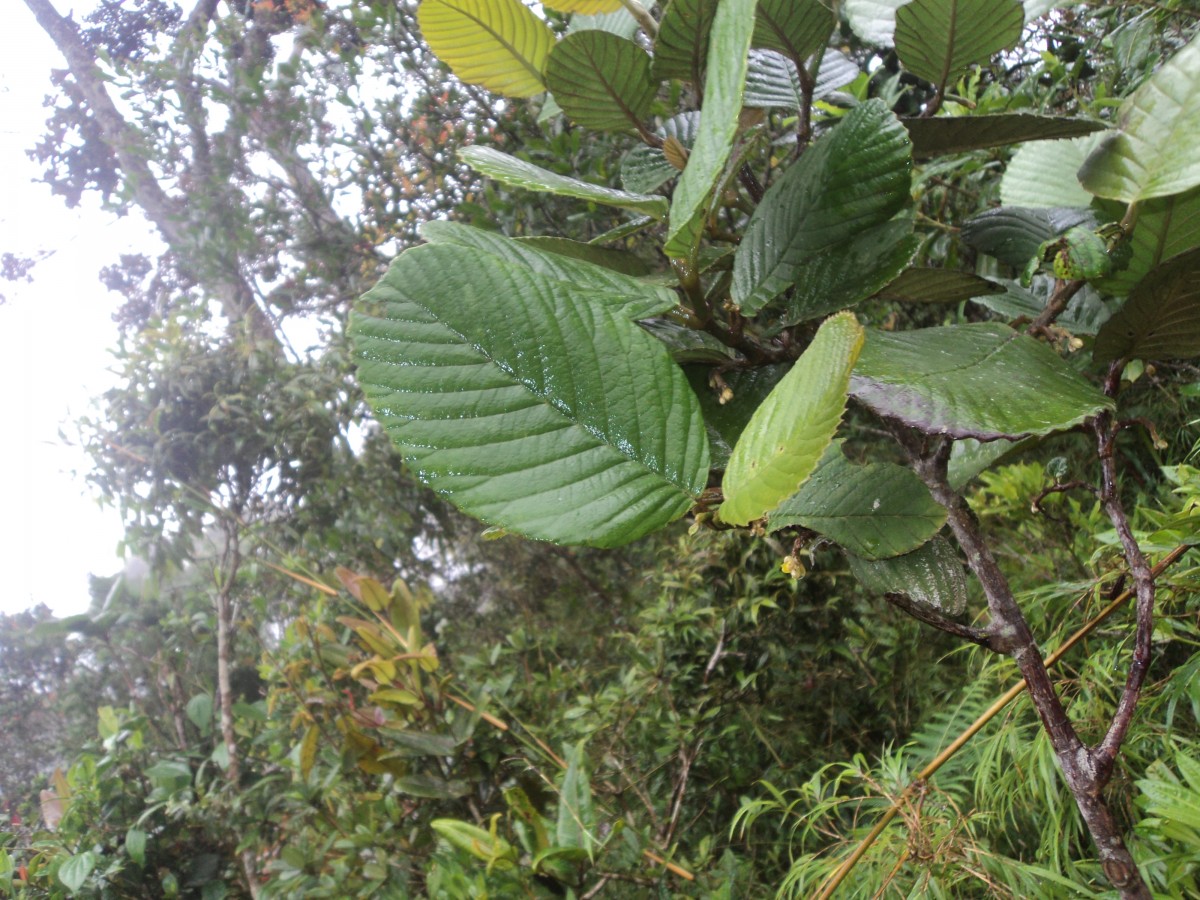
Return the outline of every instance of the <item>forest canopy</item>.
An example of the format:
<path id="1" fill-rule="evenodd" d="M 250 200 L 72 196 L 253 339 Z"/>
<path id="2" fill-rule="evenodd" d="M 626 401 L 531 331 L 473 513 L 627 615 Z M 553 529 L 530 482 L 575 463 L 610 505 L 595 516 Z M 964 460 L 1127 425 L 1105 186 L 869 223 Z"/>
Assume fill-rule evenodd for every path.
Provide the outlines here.
<path id="1" fill-rule="evenodd" d="M 167 250 L 113 261 L 93 302 L 113 303 L 121 380 L 79 425 L 97 495 L 121 511 L 130 565 L 91 584 L 91 611 L 65 620 L 38 609 L 0 621 L 0 792 L 10 823 L 0 835 L 0 894 L 17 897 L 1191 897 L 1200 894 L 1200 600 L 1195 592 L 1200 448 L 1200 10 L 1184 0 L 1087 5 L 1015 0 L 419 0 L 103 0 L 85 14 L 23 0 L 67 62 L 50 74 L 47 129 L 32 151 L 55 195 L 146 216 Z"/>

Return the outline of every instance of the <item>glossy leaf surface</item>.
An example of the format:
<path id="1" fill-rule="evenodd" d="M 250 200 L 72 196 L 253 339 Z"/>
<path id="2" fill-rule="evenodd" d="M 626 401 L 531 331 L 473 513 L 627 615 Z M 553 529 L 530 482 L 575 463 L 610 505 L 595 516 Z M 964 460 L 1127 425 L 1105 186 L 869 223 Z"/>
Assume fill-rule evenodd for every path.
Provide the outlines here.
<path id="1" fill-rule="evenodd" d="M 430 220 L 422 226 L 421 234 L 429 243 L 455 245 L 480 251 L 503 261 L 525 267 L 538 276 L 560 282 L 566 286 L 589 285 L 597 289 L 596 299 L 631 319 L 645 318 L 673 308 L 678 303 L 674 292 L 664 287 L 656 286 L 588 259 L 563 253 L 560 244 L 557 252 L 530 240 L 507 238 L 501 235 L 457 223 Z M 583 244 L 589 250 L 605 253 L 613 252 Z"/>
<path id="2" fill-rule="evenodd" d="M 897 594 L 905 596 L 913 602 L 950 616 L 960 615 L 965 609 L 967 600 L 967 584 L 961 561 L 949 542 L 939 537 L 908 554 L 877 561 L 848 556 L 852 572 L 868 590 L 881 594 Z"/>
<path id="3" fill-rule="evenodd" d="M 831 539 L 853 554 L 866 559 L 881 559 L 907 553 L 927 542 L 945 523 L 946 509 L 935 501 L 922 481 L 909 468 L 891 463 L 852 464 L 844 455 L 837 443 L 825 455 L 819 467 L 797 493 L 786 500 L 768 516 L 768 528 L 772 531 L 791 525 L 800 525 Z"/>
<path id="4" fill-rule="evenodd" d="M 847 384 L 863 342 L 863 329 L 851 313 L 840 313 L 823 323 L 812 343 L 754 413 L 733 450 L 723 480 L 725 500 L 719 511 L 721 519 L 730 524 L 743 525 L 764 515 L 797 490 L 812 473 L 828 447 L 845 411 Z"/>
<path id="5" fill-rule="evenodd" d="M 981 252 L 994 256 L 1002 262 L 1020 269 L 1035 255 L 1044 242 L 1081 224 L 1091 228 L 1096 222 L 1095 215 L 1089 209 L 1067 208 L 1037 209 L 1014 207 L 1001 207 L 984 212 L 964 223 L 961 234 L 963 241 Z"/>
<path id="6" fill-rule="evenodd" d="M 925 268 L 911 268 L 905 270 L 895 279 L 876 293 L 879 299 L 903 302 L 930 303 L 951 303 L 984 295 L 1004 293 L 1004 286 L 972 274 L 956 270 Z"/>
<path id="7" fill-rule="evenodd" d="M 907 134 L 897 119 L 880 100 L 871 100 L 851 111 L 831 133 L 817 142 L 772 185 L 754 212 L 735 258 L 732 298 L 745 314 L 753 314 L 797 281 L 805 266 L 813 263 L 818 254 L 829 254 L 829 270 L 844 270 L 838 261 L 844 247 L 870 229 L 884 225 L 909 204 L 911 184 L 911 156 Z M 889 282 L 908 263 L 906 259 L 870 292 Z M 886 251 L 875 236 L 875 252 Z M 811 291 L 822 291 L 821 283 L 813 281 Z M 893 244 L 903 238 L 903 228 L 893 239 Z"/>
<path id="8" fill-rule="evenodd" d="M 1077 374 L 1049 347 L 1004 325 L 985 323 L 923 329 L 896 334 L 871 330 L 851 381 L 851 394 L 881 415 L 894 418 L 923 432 L 981 439 L 1014 438 L 1068 429 L 1112 405 L 1098 390 Z"/>
<path id="9" fill-rule="evenodd" d="M 512 531 L 556 542 L 613 546 L 633 540 L 683 514 L 705 485 L 709 452 L 698 404 L 683 375 L 657 341 L 596 294 L 605 292 L 604 280 L 568 284 L 523 265 L 454 246 L 426 245 L 406 251 L 360 303 L 351 327 L 361 384 L 373 411 L 418 476 L 465 512 Z"/>
<path id="10" fill-rule="evenodd" d="M 555 42 L 554 34 L 544 22 L 518 0 L 422 0 L 417 10 L 417 16 L 423 37 L 430 48 L 464 82 L 480 85 L 496 93 L 514 97 L 531 97 L 544 91 L 543 73 L 548 55 Z"/>
<path id="11" fill-rule="evenodd" d="M 659 218 L 664 218 L 669 204 L 662 196 L 625 192 L 563 176 L 488 147 L 470 146 L 459 151 L 459 157 L 470 166 L 485 175 L 512 186 L 551 193 L 643 213 Z"/>

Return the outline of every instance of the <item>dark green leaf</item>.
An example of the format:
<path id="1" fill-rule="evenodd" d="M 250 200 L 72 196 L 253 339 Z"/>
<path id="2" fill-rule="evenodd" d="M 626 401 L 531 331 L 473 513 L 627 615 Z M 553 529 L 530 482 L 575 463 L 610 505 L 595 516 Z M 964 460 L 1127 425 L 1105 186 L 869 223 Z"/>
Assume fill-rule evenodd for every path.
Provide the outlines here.
<path id="1" fill-rule="evenodd" d="M 878 298 L 891 301 L 923 303 L 950 303 L 990 294 L 1004 293 L 1004 286 L 972 274 L 953 270 L 925 268 L 911 268 L 904 271 L 876 294 Z"/>
<path id="2" fill-rule="evenodd" d="M 706 484 L 708 453 L 699 407 L 681 371 L 672 363 L 662 345 L 603 300 L 606 279 L 566 284 L 527 266 L 454 246 L 426 245 L 404 252 L 377 286 L 363 298 L 351 326 L 361 382 L 371 407 L 418 476 L 469 514 L 512 531 L 557 542 L 612 546 L 633 540 L 683 514 Z"/>
<path id="3" fill-rule="evenodd" d="M 726 403 L 720 403 L 721 391 L 710 384 L 709 380 L 712 369 L 706 366 L 688 366 L 685 370 L 700 403 L 708 430 L 712 452 L 711 468 L 724 470 L 731 452 L 754 413 L 790 368 L 782 363 L 745 369 L 733 369 L 722 374 L 722 381 L 732 395 L 726 397 Z"/>
<path id="4" fill-rule="evenodd" d="M 965 223 L 961 233 L 962 240 L 979 251 L 990 255 L 1011 266 L 1022 268 L 1037 252 L 1042 243 L 1078 225 L 1092 227 L 1097 223 L 1094 214 L 1088 209 L 1061 208 L 1043 209 L 1002 207 L 984 212 Z"/>
<path id="5" fill-rule="evenodd" d="M 1056 138 L 1065 138 L 1088 134 L 1106 127 L 1104 123 L 1079 118 L 1047 116 L 1022 113 L 968 116 L 940 116 L 931 118 L 909 117 L 901 120 L 911 136 L 914 156 L 920 158 L 956 153 L 1029 141 L 1045 141 Z"/>
<path id="6" fill-rule="evenodd" d="M 986 440 L 1048 433 L 1072 427 L 1113 404 L 1073 370 L 1048 346 L 1000 324 L 986 323 L 923 329 L 896 334 L 871 330 L 851 380 L 851 395 L 879 413 L 926 432 Z"/>
<path id="7" fill-rule="evenodd" d="M 998 285 L 1002 293 L 988 296 L 977 296 L 971 299 L 1010 322 L 1021 317 L 1034 320 L 1044 309 L 1055 280 L 1049 277 L 1036 278 L 1030 289 L 1023 288 L 1016 282 L 1006 281 Z M 1056 324 L 1077 335 L 1095 335 L 1112 314 L 1114 306 L 1105 302 L 1095 289 L 1087 285 L 1070 300 L 1066 310 L 1055 319 Z"/>
<path id="8" fill-rule="evenodd" d="M 147 833 L 143 830 L 136 828 L 129 828 L 126 834 L 124 843 L 126 852 L 132 861 L 140 866 L 144 865 L 147 840 Z"/>
<path id="9" fill-rule="evenodd" d="M 453 736 L 405 729 L 383 728 L 379 732 L 386 737 L 388 742 L 402 748 L 402 752 L 396 753 L 390 752 L 380 758 L 389 758 L 393 756 L 428 756 L 447 757 L 453 755 L 459 743 Z"/>
<path id="10" fill-rule="evenodd" d="M 401 794 L 421 798 L 446 800 L 464 797 L 472 792 L 472 785 L 466 781 L 446 780 L 423 774 L 417 774 L 395 778 L 393 784 L 394 789 Z"/>
<path id="11" fill-rule="evenodd" d="M 622 131 L 637 130 L 648 113 L 657 87 L 650 77 L 650 56 L 633 42 L 605 31 L 587 30 L 570 34 L 556 44 L 550 54 L 545 71 L 546 85 L 565 114 L 578 126 L 601 131 Z"/>
<path id="12" fill-rule="evenodd" d="M 666 345 L 675 361 L 680 364 L 697 363 L 707 363 L 722 364 L 739 357 L 737 353 L 712 335 L 665 319 L 651 319 L 641 323 L 642 327 Z"/>
<path id="13" fill-rule="evenodd" d="M 974 64 L 985 63 L 995 54 L 1014 45 L 1019 40 L 1024 24 L 1024 10 L 1019 0 L 912 0 L 897 8 L 895 15 L 895 49 L 902 63 L 907 70 L 943 89 L 954 82 Z"/>
<path id="14" fill-rule="evenodd" d="M 966 579 L 960 559 L 950 544 L 945 539 L 937 537 L 911 553 L 876 561 L 866 560 L 847 554 L 851 570 L 867 590 L 881 594 L 897 594 L 905 596 L 915 603 L 949 616 L 958 616 L 965 609 L 967 598 Z"/>
<path id="15" fill-rule="evenodd" d="M 1121 358 L 1132 358 L 1162 360 L 1193 357 L 1200 354 L 1200 247 L 1174 257 L 1153 270 L 1135 286 L 1123 308 L 1110 318 L 1099 331 L 1093 352 L 1096 363 L 1104 363 Z"/>
<path id="16" fill-rule="evenodd" d="M 890 463 L 852 464 L 844 455 L 836 442 L 825 455 L 816 471 L 795 495 L 785 500 L 767 517 L 770 531 L 793 525 L 800 525 L 833 540 L 850 552 L 865 559 L 881 559 L 910 552 L 928 541 L 945 523 L 946 511 L 930 494 L 923 482 L 908 468 Z"/>
<path id="17" fill-rule="evenodd" d="M 636 278 L 650 274 L 652 268 L 644 260 L 630 252 L 601 247 L 560 237 L 536 236 L 515 239 L 518 244 L 572 259 L 578 260 Z"/>
<path id="18" fill-rule="evenodd" d="M 836 259 L 838 248 L 861 235 L 863 231 L 886 223 L 909 204 L 911 185 L 911 160 L 907 133 L 882 101 L 872 100 L 852 110 L 830 134 L 815 143 L 769 190 L 754 212 L 735 258 L 732 297 L 747 315 L 751 315 L 796 282 L 801 270 L 818 254 L 831 251 Z M 903 263 L 872 291 L 877 290 L 903 268 Z M 810 284 L 808 291 L 821 292 L 822 284 Z"/>

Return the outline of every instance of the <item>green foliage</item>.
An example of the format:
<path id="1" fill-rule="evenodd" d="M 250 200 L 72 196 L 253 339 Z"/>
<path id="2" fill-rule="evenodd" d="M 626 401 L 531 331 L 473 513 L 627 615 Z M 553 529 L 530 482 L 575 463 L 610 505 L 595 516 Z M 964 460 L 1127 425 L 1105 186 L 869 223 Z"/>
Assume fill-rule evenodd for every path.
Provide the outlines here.
<path id="1" fill-rule="evenodd" d="M 159 32 L 119 11 L 90 38 L 108 83 L 123 92 L 134 149 L 103 133 L 72 72 L 43 155 L 60 191 L 154 209 L 128 162 L 150 156 L 173 202 L 159 224 L 171 247 L 158 270 L 131 260 L 107 277 L 126 294 L 119 385 L 85 429 L 100 491 L 120 508 L 151 577 L 99 586 L 88 616 L 5 631 L 0 662 L 39 673 L 28 693 L 0 696 L 8 722 L 61 696 L 61 707 L 19 723 L 35 740 L 6 762 L 4 792 L 60 753 L 66 773 L 44 784 L 65 812 L 55 831 L 39 828 L 30 796 L 0 847 L 0 892 L 28 897 L 813 896 L 892 804 L 899 810 L 842 886 L 862 896 L 1090 896 L 1105 889 L 1104 873 L 1031 703 L 1012 704 L 935 771 L 923 769 L 1019 678 L 1015 661 L 930 629 L 907 614 L 986 643 L 994 586 L 966 575 L 981 557 L 949 542 L 974 521 L 1039 645 L 1054 648 L 1110 601 L 1128 564 L 1106 509 L 1120 502 L 1151 562 L 1197 534 L 1195 335 L 1194 21 L 1171 4 L 1090 6 L 1063 13 L 1042 2 L 677 0 L 667 3 L 426 1 L 371 3 L 217 6 L 195 33 L 164 13 Z M 1197 697 L 1196 569 L 1186 558 L 1160 576 L 1146 687 L 1104 794 L 1152 890 L 1176 898 L 1195 894 Z M 1081 739 L 1093 746 L 1109 728 L 1138 631 L 1119 611 L 1060 663 L 1054 678 Z M 374 280 L 349 321 L 310 352 L 288 343 L 297 318 L 337 321 Z M 1121 417 L 1099 450 L 1081 432 Z M 485 532 L 442 501 L 497 526 Z M 1122 473 L 1106 492 L 1108 452 Z M 418 24 L 450 77 L 419 43 Z"/>

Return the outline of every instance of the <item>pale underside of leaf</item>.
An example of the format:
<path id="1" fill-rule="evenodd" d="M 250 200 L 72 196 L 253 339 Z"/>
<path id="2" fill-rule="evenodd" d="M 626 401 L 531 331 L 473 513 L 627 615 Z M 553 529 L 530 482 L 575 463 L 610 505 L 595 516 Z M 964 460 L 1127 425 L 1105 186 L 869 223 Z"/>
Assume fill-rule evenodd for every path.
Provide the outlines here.
<path id="1" fill-rule="evenodd" d="M 423 37 L 435 54 L 464 82 L 481 85 L 491 91 L 513 97 L 530 97 L 544 91 L 542 72 L 555 39 L 552 31 L 518 0 L 422 0 L 417 13 Z"/>
<path id="2" fill-rule="evenodd" d="M 1093 201 L 1091 196 L 1078 181 L 1077 173 L 1083 161 L 1103 136 L 1095 134 L 1072 139 L 1039 141 L 1022 146 L 1013 155 L 1001 179 L 1000 194 L 1002 206 L 1037 208 L 1070 207 L 1086 207 Z"/>
<path id="3" fill-rule="evenodd" d="M 853 32 L 866 42 L 875 46 L 889 48 L 893 46 L 894 40 L 896 10 L 908 0 L 844 0 L 842 7 Z"/>
<path id="4" fill-rule="evenodd" d="M 1181 193 L 1200 184 L 1200 155 L 1195 151 L 1200 142 L 1200 37 L 1194 37 L 1131 95 L 1122 105 L 1118 114 L 1118 127 L 1088 158 L 1078 174 L 1085 189 L 1098 196 L 1128 202 Z"/>
<path id="5" fill-rule="evenodd" d="M 994 54 L 1012 46 L 1019 40 L 1024 23 L 1024 12 L 1019 0 L 913 0 L 896 9 L 895 45 L 897 54 L 907 70 L 943 89 L 967 71 L 971 65 L 987 62 Z"/>
<path id="6" fill-rule="evenodd" d="M 723 482 L 725 500 L 718 514 L 728 524 L 743 525 L 764 515 L 797 490 L 812 473 L 832 439 L 844 413 L 849 376 L 862 346 L 863 331 L 852 313 L 840 313 L 823 323 L 812 343 L 756 411 L 737 442 L 727 466 Z"/>
<path id="7" fill-rule="evenodd" d="M 586 30 L 568 35 L 556 45 L 549 55 L 545 75 L 547 86 L 568 118 L 581 127 L 602 131 L 637 130 L 650 108 L 656 89 L 650 75 L 650 56 L 633 42 L 606 31 Z"/>
<path id="8" fill-rule="evenodd" d="M 459 157 L 473 168 L 487 176 L 516 187 L 562 195 L 646 214 L 659 218 L 664 218 L 669 205 L 665 197 L 649 194 L 635 194 L 606 187 L 563 176 L 488 147 L 474 145 L 459 150 Z"/>
<path id="9" fill-rule="evenodd" d="M 924 432 L 983 440 L 1010 439 L 1067 429 L 1112 406 L 1112 402 L 1069 367 L 1055 352 L 1039 342 L 996 323 L 980 323 L 910 331 L 899 334 L 871 330 L 851 381 L 851 395 L 881 415 L 896 419 Z"/>
<path id="10" fill-rule="evenodd" d="M 676 186 L 670 209 L 669 226 L 664 252 L 671 257 L 691 257 L 696 250 L 713 193 L 717 188 L 734 143 L 740 117 L 748 55 L 754 24 L 754 13 L 757 0 L 724 0 L 718 6 L 713 22 L 708 54 L 704 94 L 698 131 L 687 165 Z"/>

